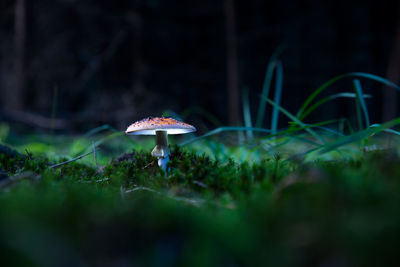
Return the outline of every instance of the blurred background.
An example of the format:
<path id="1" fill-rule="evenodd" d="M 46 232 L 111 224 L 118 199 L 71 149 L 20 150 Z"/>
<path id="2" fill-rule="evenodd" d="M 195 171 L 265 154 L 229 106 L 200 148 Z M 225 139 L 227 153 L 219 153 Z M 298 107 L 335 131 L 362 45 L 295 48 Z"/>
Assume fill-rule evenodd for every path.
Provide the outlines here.
<path id="1" fill-rule="evenodd" d="M 352 1 L 342 0 L 330 1 L 310 0 L 304 1 L 222 0 L 170 1 L 152 0 L 40 0 L 0 0 L 0 70 L 1 120 L 45 131 L 49 129 L 71 133 L 87 130 L 106 123 L 123 131 L 130 123 L 148 116 L 159 116 L 167 111 L 185 115 L 185 120 L 194 124 L 202 122 L 207 127 L 242 124 L 243 89 L 248 88 L 252 113 L 256 113 L 269 59 L 275 52 L 284 68 L 282 106 L 295 113 L 309 94 L 324 82 L 340 74 L 356 71 L 372 73 L 398 83 L 400 78 L 400 1 Z M 380 83 L 364 81 L 364 92 L 374 95 L 368 102 L 372 122 L 380 122 L 394 118 L 398 113 L 397 94 L 393 88 L 384 88 Z M 322 120 L 344 116 L 352 117 L 354 106 L 349 99 L 324 105 L 309 117 L 310 121 Z M 332 87 L 329 93 L 354 90 L 350 79 Z M 287 125 L 286 120 L 280 120 L 281 127 Z"/>

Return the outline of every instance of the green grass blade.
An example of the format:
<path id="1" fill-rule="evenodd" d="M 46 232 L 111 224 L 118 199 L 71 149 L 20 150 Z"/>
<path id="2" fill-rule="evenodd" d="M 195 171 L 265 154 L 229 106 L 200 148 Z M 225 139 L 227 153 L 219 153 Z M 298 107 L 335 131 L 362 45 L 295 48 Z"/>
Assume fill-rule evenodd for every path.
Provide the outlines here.
<path id="1" fill-rule="evenodd" d="M 85 148 L 78 151 L 79 152 L 73 153 L 74 158 L 75 157 L 78 156 L 83 153 L 92 149 L 93 149 L 93 146 L 97 147 L 106 142 L 110 140 L 115 138 L 120 137 L 124 138 L 131 143 L 132 146 L 134 146 L 137 144 L 132 139 L 127 136 L 124 132 L 120 131 L 114 131 L 113 133 L 109 134 L 106 136 L 101 138 L 95 142 L 89 145 Z"/>
<path id="2" fill-rule="evenodd" d="M 321 147 L 321 149 L 320 153 L 326 153 L 336 149 L 340 147 L 354 142 L 358 142 L 372 135 L 386 130 L 389 128 L 391 128 L 396 125 L 400 124 L 400 118 L 396 118 L 398 119 L 395 119 L 375 127 L 371 127 L 361 131 L 357 132 L 356 133 L 352 135 L 346 136 L 334 142 L 327 144 L 326 145 Z"/>
<path id="3" fill-rule="evenodd" d="M 330 128 L 320 126 L 311 124 L 305 124 L 305 125 L 310 127 L 311 128 L 315 128 L 320 129 L 333 134 L 339 136 L 344 136 L 344 134 L 343 134 L 338 131 L 336 131 Z M 334 121 L 336 121 L 335 119 Z"/>
<path id="4" fill-rule="evenodd" d="M 179 144 L 179 146 L 184 146 L 201 140 L 214 135 L 225 132 L 238 131 L 249 131 L 266 133 L 270 134 L 266 137 L 261 138 L 259 139 L 272 138 L 281 135 L 289 135 L 304 130 L 308 130 L 311 128 L 320 128 L 328 131 L 334 133 L 334 131 L 325 127 L 320 127 L 323 125 L 331 124 L 336 122 L 336 120 L 330 120 L 328 121 L 321 122 L 314 124 L 310 124 L 306 125 L 306 124 L 300 122 L 303 126 L 290 129 L 287 129 L 283 131 L 278 132 L 274 134 L 271 134 L 271 130 L 263 128 L 235 127 L 234 126 L 220 127 L 206 133 L 206 134 L 190 139 Z M 310 142 L 317 144 L 319 144 L 311 141 Z M 339 135 L 341 133 L 335 132 Z M 290 115 L 293 116 L 295 115 Z"/>
<path id="5" fill-rule="evenodd" d="M 297 141 L 299 141 L 303 143 L 315 146 L 318 148 L 320 147 L 320 144 L 306 138 L 302 137 L 302 135 L 296 135 L 290 136 L 291 135 L 287 136 L 281 141 L 277 139 L 274 139 L 274 141 L 278 143 L 274 144 L 270 144 L 266 143 L 260 145 L 255 149 L 253 150 L 257 150 L 262 149 L 270 153 L 271 153 L 271 151 L 275 153 L 276 149 L 278 149 L 278 148 L 286 145 L 296 140 Z"/>
<path id="6" fill-rule="evenodd" d="M 394 134 L 400 136 L 400 132 L 392 129 L 386 129 L 383 131 L 389 133 Z M 382 124 L 374 124 L 370 126 L 371 128 L 374 127 L 378 127 Z"/>
<path id="7" fill-rule="evenodd" d="M 304 152 L 299 153 L 291 156 L 284 160 L 284 162 L 297 161 L 300 159 L 302 160 L 304 157 L 313 152 L 314 152 L 321 148 L 319 147 L 315 147 L 317 148 L 313 148 Z"/>
<path id="8" fill-rule="evenodd" d="M 338 120 L 339 124 L 338 126 L 339 132 L 344 133 L 344 128 L 346 124 L 348 128 L 351 135 L 352 134 L 354 133 L 354 130 L 348 118 L 341 118 L 339 119 Z"/>
<path id="9" fill-rule="evenodd" d="M 258 110 L 256 123 L 256 127 L 261 127 L 265 116 L 266 108 L 266 102 L 264 99 L 269 96 L 270 87 L 272 82 L 273 74 L 274 68 L 275 70 L 276 61 L 274 60 L 275 61 L 270 61 L 267 68 L 263 85 L 263 89 L 261 95 L 260 102 Z"/>
<path id="10" fill-rule="evenodd" d="M 277 61 L 278 58 L 284 49 L 286 47 L 282 46 L 279 46 L 274 52 L 271 57 L 268 63 L 265 75 L 259 106 L 256 121 L 256 125 L 257 129 L 262 127 L 262 123 L 264 119 L 266 110 L 266 103 L 265 98 L 267 98 L 268 97 L 271 84 L 273 76 L 273 72 L 275 68 Z"/>
<path id="11" fill-rule="evenodd" d="M 267 129 L 261 128 L 238 127 L 236 127 L 232 126 L 229 126 L 225 127 L 220 127 L 208 132 L 205 134 L 201 136 L 190 139 L 179 144 L 179 146 L 183 146 L 200 140 L 210 136 L 218 134 L 223 132 L 236 131 L 251 131 L 256 132 L 271 133 L 271 131 Z"/>
<path id="12" fill-rule="evenodd" d="M 274 150 L 276 150 L 278 148 L 288 144 L 296 140 L 308 144 L 315 146 L 320 146 L 320 144 L 306 138 L 301 136 L 302 135 L 294 135 L 292 136 L 288 136 L 285 141 L 283 141 L 275 145 L 273 145 L 270 147 Z"/>
<path id="13" fill-rule="evenodd" d="M 361 107 L 360 102 L 358 98 L 356 98 L 355 101 L 356 115 L 357 119 L 358 127 L 359 130 L 363 130 L 364 129 L 363 126 L 363 122 L 361 112 Z"/>
<path id="14" fill-rule="evenodd" d="M 272 114 L 271 125 L 271 129 L 272 133 L 276 133 L 277 131 L 278 125 L 279 111 L 277 107 L 278 106 L 280 105 L 282 91 L 283 77 L 283 67 L 281 62 L 277 61 L 276 67 L 276 71 L 275 92 L 274 101 L 277 105 L 277 106 L 273 108 Z"/>
<path id="15" fill-rule="evenodd" d="M 245 87 L 243 91 L 243 115 L 244 119 L 245 127 L 250 128 L 252 128 L 252 124 L 250 108 L 249 99 L 249 91 L 247 87 Z M 251 140 L 253 139 L 253 131 L 249 130 L 247 130 L 246 133 L 248 139 Z"/>
<path id="16" fill-rule="evenodd" d="M 347 77 L 346 75 L 342 75 L 335 77 L 326 82 L 321 86 L 315 90 L 313 92 L 304 102 L 296 115 L 297 118 L 301 118 L 303 114 L 306 109 L 315 98 L 323 91 L 328 87 L 337 81 Z"/>
<path id="17" fill-rule="evenodd" d="M 339 98 L 356 98 L 357 96 L 355 93 L 345 92 L 341 93 L 339 93 L 331 95 L 322 99 L 318 101 L 312 105 L 306 110 L 304 112 L 300 118 L 298 119 L 303 120 L 308 116 L 308 115 L 320 106 L 325 103 L 333 100 Z M 364 95 L 364 98 L 370 98 L 373 96 L 369 95 Z"/>
<path id="18" fill-rule="evenodd" d="M 373 80 L 394 88 L 400 91 L 400 87 L 394 83 L 386 79 L 376 75 L 360 72 L 350 72 L 352 73 L 348 73 L 337 76 L 333 78 L 326 82 L 318 88 L 308 97 L 299 110 L 296 115 L 297 118 L 301 118 L 302 115 L 306 109 L 315 98 L 323 91 L 328 87 L 334 83 L 344 78 L 349 77 L 359 77 L 368 79 Z"/>
<path id="19" fill-rule="evenodd" d="M 103 131 L 104 131 L 108 130 L 113 132 L 114 133 L 120 133 L 122 132 L 113 127 L 107 124 L 104 125 L 100 126 L 90 130 L 83 136 L 86 138 L 88 138 L 94 135 Z M 124 138 L 133 145 L 136 145 L 136 141 L 135 143 L 131 138 L 126 135 L 124 135 Z"/>
<path id="20" fill-rule="evenodd" d="M 377 75 L 367 73 L 359 72 L 353 72 L 345 74 L 348 77 L 357 77 L 369 79 L 374 81 L 379 82 L 386 85 L 394 88 L 398 90 L 400 90 L 400 87 L 396 84 L 384 78 Z"/>
<path id="21" fill-rule="evenodd" d="M 297 123 L 292 122 L 295 126 L 294 127 L 290 127 L 284 130 L 277 132 L 278 133 L 268 135 L 254 140 L 254 142 L 260 142 L 264 141 L 268 139 L 275 138 L 279 136 L 283 136 L 295 138 L 295 137 L 299 135 L 293 135 L 308 128 L 317 128 L 321 126 L 326 125 L 333 124 L 337 122 L 337 120 L 330 120 L 321 122 L 318 123 L 305 125 L 304 127 L 298 127 Z M 316 145 L 317 145 L 319 149 L 321 143 L 317 143 L 311 140 L 306 139 L 309 141 L 302 140 L 303 142 L 307 142 L 311 144 Z M 254 151 L 260 149 L 263 145 L 263 144 L 254 147 Z M 324 130 L 329 128 L 321 127 Z M 337 132 L 339 136 L 341 134 Z"/>
<path id="22" fill-rule="evenodd" d="M 302 131 L 307 129 L 314 128 L 318 128 L 335 134 L 339 136 L 345 136 L 339 132 L 333 130 L 326 127 L 322 127 L 323 125 L 327 125 L 336 123 L 338 121 L 336 120 L 327 120 L 329 121 L 325 121 L 313 124 L 309 124 L 303 123 L 304 126 L 300 127 L 299 127 L 297 123 L 293 122 L 291 123 L 295 126 L 294 127 L 290 127 L 274 134 L 269 135 L 265 137 L 262 138 L 264 139 L 269 138 L 273 138 L 277 136 L 293 136 L 294 133 Z"/>
<path id="23" fill-rule="evenodd" d="M 124 132 L 115 132 L 102 138 L 93 143 L 95 147 L 96 146 L 97 147 L 102 144 L 110 140 L 118 137 L 122 137 L 126 136 Z M 92 145 L 88 147 L 87 150 L 92 148 L 93 145 Z"/>
<path id="24" fill-rule="evenodd" d="M 88 131 L 84 136 L 87 138 L 96 134 L 103 131 L 107 130 L 118 131 L 114 129 L 110 126 L 111 125 L 106 124 L 95 128 Z"/>
<path id="25" fill-rule="evenodd" d="M 276 107 L 280 111 L 286 116 L 294 122 L 303 127 L 306 127 L 306 125 L 285 109 L 275 103 L 271 100 L 267 98 L 266 101 L 274 107 Z M 309 128 L 305 128 L 306 131 L 319 140 L 323 143 L 325 144 L 326 143 L 324 139 L 314 131 L 313 130 Z"/>
<path id="26" fill-rule="evenodd" d="M 359 102 L 364 115 L 364 118 L 367 129 L 370 125 L 369 114 L 367 108 L 364 97 L 360 81 L 358 79 L 354 79 L 353 81 L 355 89 L 357 95 L 358 101 Z"/>

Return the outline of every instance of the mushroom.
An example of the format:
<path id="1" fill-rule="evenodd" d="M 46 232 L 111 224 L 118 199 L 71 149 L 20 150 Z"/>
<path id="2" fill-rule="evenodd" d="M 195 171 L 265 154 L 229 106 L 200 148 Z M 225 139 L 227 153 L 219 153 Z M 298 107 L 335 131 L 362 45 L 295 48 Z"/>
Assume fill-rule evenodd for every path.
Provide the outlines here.
<path id="1" fill-rule="evenodd" d="M 168 146 L 168 134 L 183 134 L 193 132 L 197 129 L 193 126 L 171 118 L 163 117 L 148 117 L 132 124 L 128 127 L 125 133 L 129 135 L 156 135 L 156 147 L 152 150 L 151 155 L 158 158 L 158 165 L 166 172 L 166 165 L 169 160 L 169 156 L 170 152 Z"/>

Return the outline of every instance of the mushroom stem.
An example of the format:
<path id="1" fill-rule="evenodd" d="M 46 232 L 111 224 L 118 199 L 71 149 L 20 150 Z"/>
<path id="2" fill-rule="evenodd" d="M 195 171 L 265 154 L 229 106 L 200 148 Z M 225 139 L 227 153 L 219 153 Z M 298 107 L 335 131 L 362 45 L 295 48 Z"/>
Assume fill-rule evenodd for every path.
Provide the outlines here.
<path id="1" fill-rule="evenodd" d="M 162 168 L 165 172 L 167 169 L 167 164 L 169 160 L 169 156 L 165 156 L 167 157 L 162 158 L 164 157 L 159 157 L 158 160 L 158 166 Z"/>
<path id="2" fill-rule="evenodd" d="M 167 163 L 169 160 L 169 156 L 170 152 L 168 146 L 168 138 L 167 131 L 156 131 L 156 145 L 151 154 L 153 157 L 157 157 L 158 159 L 158 164 L 165 172 Z"/>

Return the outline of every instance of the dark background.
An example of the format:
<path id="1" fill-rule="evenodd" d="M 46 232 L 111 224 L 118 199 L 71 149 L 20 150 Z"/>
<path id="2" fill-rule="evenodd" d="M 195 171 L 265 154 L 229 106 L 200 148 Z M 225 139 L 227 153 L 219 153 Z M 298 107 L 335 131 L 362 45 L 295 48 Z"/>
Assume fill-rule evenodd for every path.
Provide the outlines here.
<path id="1" fill-rule="evenodd" d="M 125 0 L 0 0 L 0 69 L 1 119 L 28 124 L 36 128 L 52 128 L 71 131 L 93 128 L 106 122 L 122 130 L 131 122 L 149 116 L 159 116 L 166 110 L 189 114 L 185 119 L 190 122 L 203 122 L 210 127 L 215 126 L 204 113 L 209 112 L 225 125 L 242 123 L 242 90 L 249 87 L 253 121 L 257 110 L 268 60 L 279 47 L 284 48 L 280 58 L 284 68 L 282 106 L 295 113 L 309 94 L 324 82 L 337 75 L 354 71 L 369 72 L 399 83 L 400 55 L 400 12 L 398 1 L 352 1 L 344 0 L 330 1 L 310 0 L 306 1 L 216 0 L 186 1 L 170 0 L 166 1 L 158 0 L 129 1 Z M 375 82 L 362 80 L 364 91 L 374 96 L 368 103 L 372 122 L 381 122 L 397 116 L 397 93 Z M 310 117 L 309 121 L 324 120 L 346 116 L 352 118 L 354 113 L 353 100 L 344 100 L 325 105 Z M 353 90 L 351 78 L 334 85 L 326 94 Z M 281 115 L 280 125 L 284 127 L 286 122 Z"/>

